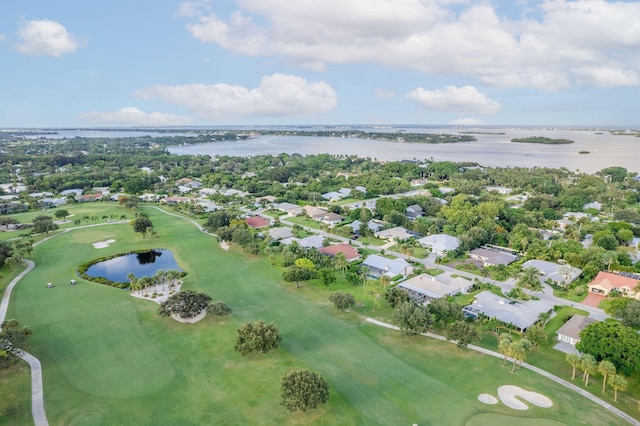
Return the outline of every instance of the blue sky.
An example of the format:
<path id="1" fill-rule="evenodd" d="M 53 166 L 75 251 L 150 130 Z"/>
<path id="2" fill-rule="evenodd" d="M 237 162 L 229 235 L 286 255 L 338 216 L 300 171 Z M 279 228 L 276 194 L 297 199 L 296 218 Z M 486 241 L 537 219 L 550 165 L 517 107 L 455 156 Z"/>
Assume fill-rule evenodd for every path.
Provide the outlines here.
<path id="1" fill-rule="evenodd" d="M 2 0 L 0 16 L 0 127 L 60 127 L 279 124 L 446 124 L 615 126 L 640 127 L 640 2 L 592 0 L 505 1 L 447 0 L 134 0 L 87 1 L 83 0 Z"/>

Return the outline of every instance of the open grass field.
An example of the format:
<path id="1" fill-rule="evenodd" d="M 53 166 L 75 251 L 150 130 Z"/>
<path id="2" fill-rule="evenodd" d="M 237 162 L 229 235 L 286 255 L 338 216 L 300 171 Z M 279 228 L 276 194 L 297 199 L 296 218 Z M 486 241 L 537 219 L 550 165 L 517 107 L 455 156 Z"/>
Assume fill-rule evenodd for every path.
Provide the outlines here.
<path id="1" fill-rule="evenodd" d="M 43 366 L 45 405 L 50 425 L 117 425 L 302 424 L 359 424 L 482 425 L 509 422 L 540 425 L 573 424 L 607 425 L 624 424 L 621 420 L 579 396 L 531 372 L 522 369 L 513 374 L 499 360 L 470 351 L 459 351 L 454 345 L 421 337 L 401 338 L 399 333 L 362 322 L 372 312 L 369 303 L 351 313 L 338 314 L 326 300 L 330 291 L 310 285 L 297 289 L 281 280 L 282 269 L 271 267 L 264 256 L 254 257 L 220 249 L 214 238 L 198 231 L 192 223 L 146 208 L 160 239 L 150 243 L 126 225 L 108 225 L 61 234 L 35 247 L 32 257 L 37 266 L 15 289 L 8 315 L 34 328 L 29 351 L 41 360 Z M 158 248 L 171 249 L 182 268 L 188 272 L 183 288 L 206 292 L 215 300 L 225 301 L 233 310 L 232 317 L 219 321 L 208 317 L 196 324 L 183 324 L 157 314 L 158 304 L 130 297 L 126 291 L 82 280 L 70 287 L 77 265 L 100 256 L 148 247 Z M 279 403 L 279 378 L 291 367 L 306 367 L 325 375 L 331 387 L 330 401 L 325 406 L 304 414 L 288 414 Z M 283 347 L 274 353 L 243 357 L 233 351 L 236 331 L 244 322 L 262 319 L 277 324 L 283 337 Z M 477 402 L 479 393 L 497 394 L 497 387 L 510 383 L 545 394 L 554 401 L 554 407 L 515 411 L 501 404 L 490 406 Z M 94 249 L 90 243 L 109 238 L 117 241 L 105 249 Z M 9 424 L 30 424 L 30 419 L 15 417 Z M 24 385 L 8 383 L 17 392 L 24 392 Z M 54 289 L 46 289 L 46 282 L 54 282 Z"/>

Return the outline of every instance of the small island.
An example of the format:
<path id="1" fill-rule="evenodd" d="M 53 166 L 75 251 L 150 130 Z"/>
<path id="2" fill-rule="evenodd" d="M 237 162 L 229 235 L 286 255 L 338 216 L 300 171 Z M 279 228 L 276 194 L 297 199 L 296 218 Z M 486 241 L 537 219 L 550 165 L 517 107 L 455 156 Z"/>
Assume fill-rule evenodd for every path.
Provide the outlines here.
<path id="1" fill-rule="evenodd" d="M 550 144 L 571 144 L 576 141 L 565 139 L 556 139 L 538 136 L 532 136 L 534 137 L 517 138 L 511 139 L 511 142 L 522 143 Z"/>

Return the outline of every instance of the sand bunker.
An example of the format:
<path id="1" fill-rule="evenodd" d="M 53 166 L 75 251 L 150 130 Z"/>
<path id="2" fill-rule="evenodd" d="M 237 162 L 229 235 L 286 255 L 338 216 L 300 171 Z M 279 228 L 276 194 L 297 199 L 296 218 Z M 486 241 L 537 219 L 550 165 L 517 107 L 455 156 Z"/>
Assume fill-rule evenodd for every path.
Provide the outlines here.
<path id="1" fill-rule="evenodd" d="M 108 239 L 108 240 L 96 242 L 92 243 L 93 247 L 97 249 L 100 249 L 108 247 L 108 246 L 117 241 L 114 239 Z"/>
<path id="2" fill-rule="evenodd" d="M 220 247 L 224 250 L 229 250 L 230 247 L 229 247 L 228 243 L 224 241 L 220 241 Z"/>
<path id="3" fill-rule="evenodd" d="M 486 404 L 493 405 L 498 403 L 498 399 L 492 395 L 483 393 L 478 396 L 478 400 L 483 403 Z"/>
<path id="4" fill-rule="evenodd" d="M 527 410 L 529 406 L 516 398 L 519 398 L 539 407 L 548 408 L 552 406 L 553 402 L 547 397 L 539 393 L 531 391 L 528 391 L 518 386 L 508 385 L 498 387 L 498 395 L 501 401 L 510 408 L 518 410 Z"/>

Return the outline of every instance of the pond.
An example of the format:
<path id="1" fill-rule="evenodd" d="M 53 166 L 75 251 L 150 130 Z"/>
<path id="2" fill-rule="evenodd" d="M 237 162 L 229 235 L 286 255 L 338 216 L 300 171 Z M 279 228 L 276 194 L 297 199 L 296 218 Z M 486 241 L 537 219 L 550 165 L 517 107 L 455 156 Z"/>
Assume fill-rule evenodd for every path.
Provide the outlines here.
<path id="1" fill-rule="evenodd" d="M 129 282 L 127 275 L 132 272 L 137 279 L 144 276 L 153 276 L 158 270 L 162 270 L 166 271 L 171 270 L 184 271 L 178 265 L 171 250 L 163 249 L 153 249 L 146 252 L 127 254 L 94 264 L 85 273 L 91 277 L 102 277 L 114 282 Z"/>

